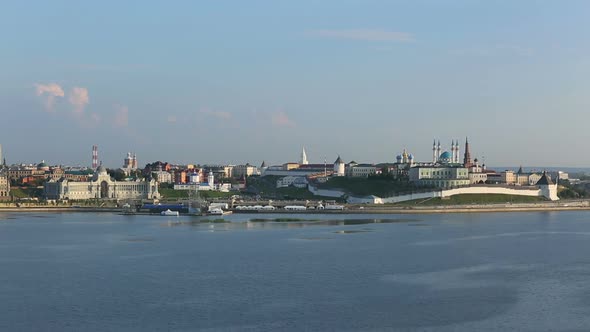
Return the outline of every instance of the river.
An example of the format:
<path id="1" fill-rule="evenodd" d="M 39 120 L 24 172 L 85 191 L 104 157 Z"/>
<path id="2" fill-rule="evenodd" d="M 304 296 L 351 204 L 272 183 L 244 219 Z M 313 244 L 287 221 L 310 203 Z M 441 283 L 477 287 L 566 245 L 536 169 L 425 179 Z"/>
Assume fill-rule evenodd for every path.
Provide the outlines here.
<path id="1" fill-rule="evenodd" d="M 224 217 L 231 223 L 198 223 L 195 217 L 126 216 L 109 213 L 0 213 L 0 331 L 7 331 L 272 331 L 283 330 L 340 331 L 498 331 L 515 330 L 524 331 L 587 330 L 590 325 L 590 211 L 402 215 L 316 215 L 303 217 L 323 220 L 319 222 L 247 222 L 251 218 L 271 218 L 292 217 L 283 215 L 232 215 Z"/>

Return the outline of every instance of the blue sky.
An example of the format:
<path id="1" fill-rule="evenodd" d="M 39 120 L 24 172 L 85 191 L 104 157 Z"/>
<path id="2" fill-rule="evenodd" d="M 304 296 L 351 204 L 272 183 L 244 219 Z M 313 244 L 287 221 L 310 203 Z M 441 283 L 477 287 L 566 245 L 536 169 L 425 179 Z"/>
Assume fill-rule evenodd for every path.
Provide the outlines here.
<path id="1" fill-rule="evenodd" d="M 368 162 L 391 161 L 405 147 L 420 160 L 430 160 L 432 139 L 440 139 L 447 149 L 452 139 L 470 138 L 473 156 L 484 157 L 488 165 L 563 166 L 581 167 L 590 165 L 590 155 L 585 152 L 590 94 L 589 1 L 277 1 L 41 1 L 2 3 L 0 13 L 0 113 L 3 124 L 0 137 L 8 162 L 33 162 L 44 159 L 51 163 L 89 164 L 92 144 L 98 144 L 101 158 L 107 166 L 119 166 L 127 151 L 137 152 L 141 164 L 155 160 L 204 163 L 251 163 L 296 161 L 303 144 L 312 162 L 334 161 L 339 153 L 344 159 Z"/>

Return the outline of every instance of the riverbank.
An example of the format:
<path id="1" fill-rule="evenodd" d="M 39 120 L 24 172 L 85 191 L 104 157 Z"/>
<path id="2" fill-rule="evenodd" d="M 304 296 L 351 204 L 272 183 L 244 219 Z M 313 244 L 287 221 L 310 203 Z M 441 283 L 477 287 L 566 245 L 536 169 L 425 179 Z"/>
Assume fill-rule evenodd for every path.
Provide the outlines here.
<path id="1" fill-rule="evenodd" d="M 286 211 L 281 209 L 265 211 L 237 210 L 232 211 L 237 214 L 333 214 L 337 215 L 354 214 L 426 214 L 449 213 L 483 213 L 506 212 L 534 212 L 557 211 L 581 211 L 590 210 L 590 201 L 562 201 L 560 202 L 526 203 L 512 204 L 482 204 L 460 205 L 422 206 L 384 205 L 349 205 L 343 210 L 318 210 Z M 103 212 L 121 213 L 123 211 L 119 208 L 107 207 L 66 207 L 28 206 L 26 207 L 0 207 L 0 212 L 90 212 L 94 213 Z"/>
<path id="2" fill-rule="evenodd" d="M 28 206 L 26 207 L 0 207 L 0 213 L 5 212 L 91 212 L 95 213 L 100 212 L 122 212 L 121 208 L 82 207 L 34 207 Z"/>

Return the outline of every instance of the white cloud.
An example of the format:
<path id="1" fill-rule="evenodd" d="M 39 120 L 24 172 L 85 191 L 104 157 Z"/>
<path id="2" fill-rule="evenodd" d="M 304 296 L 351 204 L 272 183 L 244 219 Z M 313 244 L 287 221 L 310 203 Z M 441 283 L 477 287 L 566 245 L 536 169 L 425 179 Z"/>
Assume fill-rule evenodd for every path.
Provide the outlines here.
<path id="1" fill-rule="evenodd" d="M 127 127 L 128 125 L 128 107 L 120 105 L 115 105 L 116 113 L 115 112 L 114 125 L 117 127 Z"/>
<path id="2" fill-rule="evenodd" d="M 279 127 L 295 127 L 296 123 L 288 117 L 288 115 L 283 111 L 277 111 L 279 112 L 272 113 L 271 116 L 271 120 L 273 125 Z"/>
<path id="3" fill-rule="evenodd" d="M 53 111 L 54 106 L 56 97 L 63 98 L 65 94 L 63 88 L 59 85 L 55 83 L 43 84 L 35 83 L 36 92 L 37 96 L 38 96 L 44 99 L 44 105 L 47 111 Z"/>
<path id="4" fill-rule="evenodd" d="M 87 89 L 82 87 L 72 87 L 68 100 L 73 105 L 74 109 L 73 108 L 74 113 L 78 114 L 82 114 L 86 106 L 89 102 L 89 97 Z"/>
<path id="5" fill-rule="evenodd" d="M 410 42 L 415 40 L 413 34 L 405 32 L 390 31 L 378 29 L 342 29 L 340 30 L 316 30 L 312 31 L 313 35 L 326 38 L 330 38 L 354 40 L 367 41 L 376 41 L 399 42 Z"/>

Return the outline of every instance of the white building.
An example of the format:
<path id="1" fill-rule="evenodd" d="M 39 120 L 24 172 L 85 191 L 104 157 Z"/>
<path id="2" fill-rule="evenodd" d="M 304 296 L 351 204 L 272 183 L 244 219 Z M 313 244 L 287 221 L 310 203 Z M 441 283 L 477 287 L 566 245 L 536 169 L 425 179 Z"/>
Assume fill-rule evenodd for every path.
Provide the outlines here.
<path id="1" fill-rule="evenodd" d="M 350 164 L 347 172 L 348 176 L 353 177 L 367 177 L 371 175 L 373 175 L 377 173 L 377 168 L 375 165 L 367 164 Z"/>
<path id="2" fill-rule="evenodd" d="M 339 155 L 337 159 L 334 163 L 333 170 L 334 171 L 333 175 L 336 176 L 345 176 L 345 164 Z"/>
<path id="3" fill-rule="evenodd" d="M 132 181 L 113 181 L 103 166 L 99 166 L 90 182 L 75 182 L 64 179 L 56 180 L 51 180 L 45 183 L 44 188 L 45 197 L 48 199 L 65 199 L 76 200 L 99 199 L 156 199 L 160 197 L 158 190 L 158 184 L 156 180 L 146 181 L 142 180 Z"/>
<path id="4" fill-rule="evenodd" d="M 421 166 L 410 168 L 409 173 L 409 179 L 418 186 L 428 186 L 432 187 L 445 188 L 469 185 L 470 183 L 468 169 L 464 167 L 456 167 L 448 166 L 450 167 L 441 166 L 437 167 Z"/>
<path id="5" fill-rule="evenodd" d="M 287 176 L 277 180 L 276 187 L 278 188 L 282 188 L 286 187 L 293 186 L 297 188 L 306 188 L 308 184 L 306 177 L 302 176 Z"/>
<path id="6" fill-rule="evenodd" d="M 550 177 L 545 173 L 547 172 L 543 172 L 543 174 L 540 179 L 536 184 L 540 189 L 541 191 L 542 196 L 546 197 L 553 201 L 558 200 L 559 200 L 557 193 L 557 185 L 552 182 Z"/>
<path id="7" fill-rule="evenodd" d="M 485 184 L 488 179 L 488 173 L 487 173 L 485 165 L 480 165 L 478 160 L 476 157 L 474 160 L 474 164 L 470 167 L 469 168 L 469 179 L 471 184 Z"/>
<path id="8" fill-rule="evenodd" d="M 173 183 L 173 177 L 171 173 L 169 172 L 163 171 L 159 170 L 161 171 L 156 171 L 152 172 L 152 176 L 157 182 L 162 183 Z"/>
<path id="9" fill-rule="evenodd" d="M 231 187 L 231 183 L 215 183 L 213 170 L 209 170 L 207 180 L 207 182 L 195 182 L 191 181 L 190 183 L 186 184 L 175 184 L 174 187 L 175 190 L 187 190 L 210 191 L 217 191 L 226 192 L 230 191 Z"/>
<path id="10" fill-rule="evenodd" d="M 232 177 L 237 178 L 248 177 L 254 175 L 259 175 L 259 171 L 257 167 L 249 164 L 245 164 L 247 165 L 237 165 L 233 167 L 232 172 Z"/>

